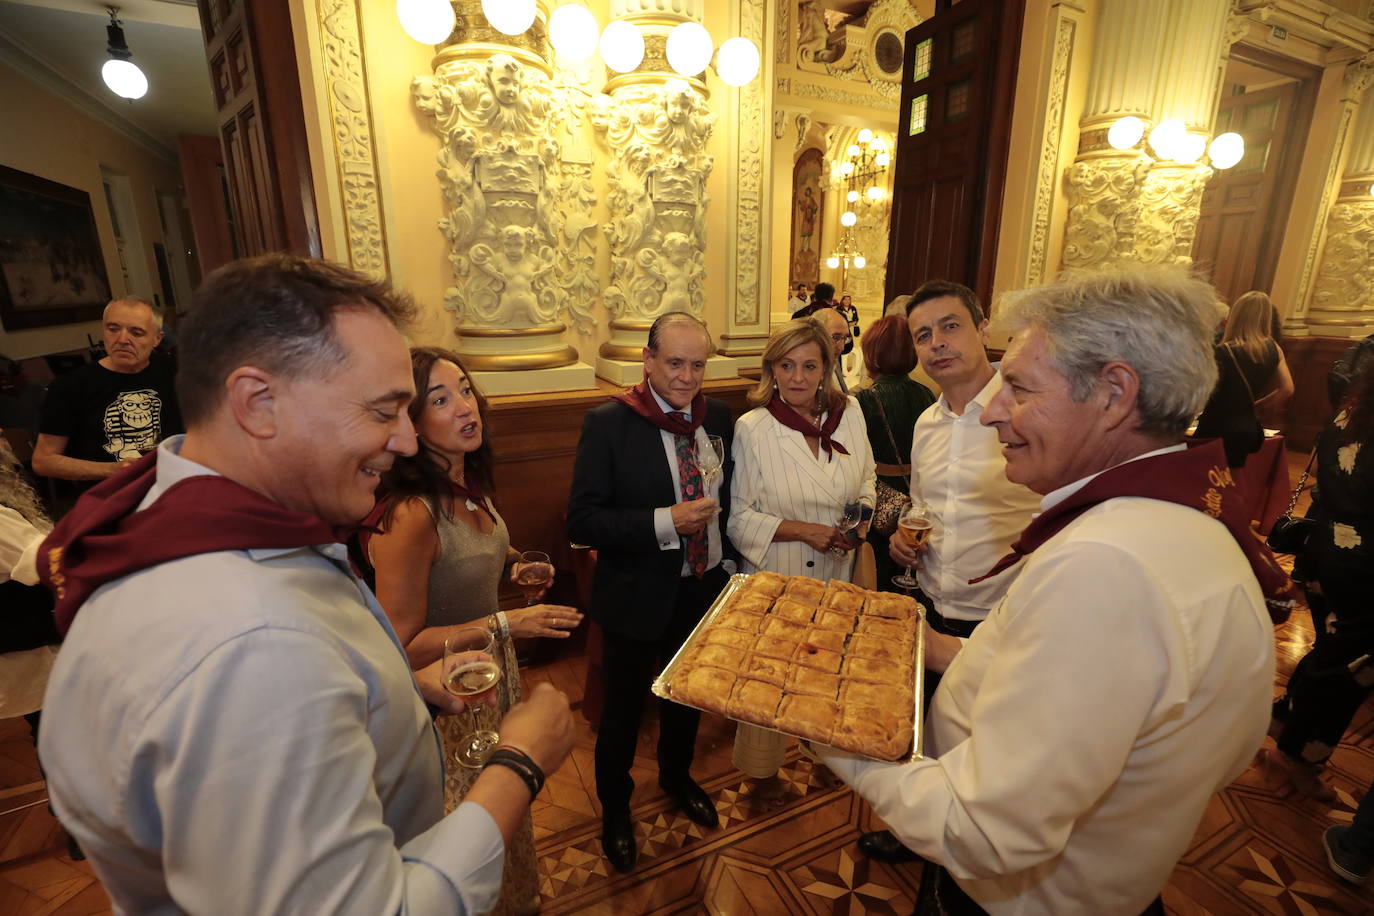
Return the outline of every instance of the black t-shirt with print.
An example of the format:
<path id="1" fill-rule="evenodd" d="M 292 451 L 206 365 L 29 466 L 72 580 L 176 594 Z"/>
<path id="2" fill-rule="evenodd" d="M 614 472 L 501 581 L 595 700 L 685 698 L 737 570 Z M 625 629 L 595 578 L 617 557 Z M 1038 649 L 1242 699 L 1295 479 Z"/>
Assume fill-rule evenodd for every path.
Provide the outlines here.
<path id="1" fill-rule="evenodd" d="M 123 458 L 136 458 L 155 447 L 163 438 L 183 432 L 174 386 L 174 368 L 170 361 L 155 356 L 147 368 L 137 373 L 119 373 L 92 362 L 54 380 L 45 398 L 40 426 L 40 433 L 68 437 L 65 456 L 82 460 L 111 462 Z"/>

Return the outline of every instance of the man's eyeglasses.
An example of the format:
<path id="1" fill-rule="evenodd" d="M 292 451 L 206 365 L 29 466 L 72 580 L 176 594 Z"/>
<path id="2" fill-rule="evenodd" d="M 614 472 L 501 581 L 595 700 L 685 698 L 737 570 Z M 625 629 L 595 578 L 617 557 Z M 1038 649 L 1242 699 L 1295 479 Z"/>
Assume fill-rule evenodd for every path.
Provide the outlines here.
<path id="1" fill-rule="evenodd" d="M 836 333 L 830 335 L 831 340 L 836 343 L 845 342 L 849 337 L 849 333 Z"/>

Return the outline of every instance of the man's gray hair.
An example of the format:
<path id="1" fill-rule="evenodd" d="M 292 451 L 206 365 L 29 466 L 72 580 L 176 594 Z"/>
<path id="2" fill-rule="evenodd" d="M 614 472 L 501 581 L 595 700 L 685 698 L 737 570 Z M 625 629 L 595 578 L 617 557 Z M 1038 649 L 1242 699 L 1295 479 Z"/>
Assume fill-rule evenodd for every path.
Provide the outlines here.
<path id="1" fill-rule="evenodd" d="M 1043 332 L 1053 363 L 1068 379 L 1071 397 L 1078 401 L 1086 399 L 1099 383 L 1100 370 L 1108 363 L 1118 361 L 1130 365 L 1141 379 L 1137 403 L 1141 432 L 1180 437 L 1208 399 L 1218 378 L 1212 343 L 1216 314 L 1216 290 L 1179 267 L 1126 266 L 1099 272 L 1069 273 L 1053 284 L 1032 289 L 1010 299 L 1000 317 L 1011 334 L 1031 327 Z"/>
<path id="2" fill-rule="evenodd" d="M 152 303 L 139 297 L 131 296 L 126 296 L 110 300 L 102 312 L 102 320 L 110 307 L 119 304 L 131 306 L 141 306 L 147 308 L 150 312 L 155 330 L 161 333 L 164 325 L 164 314 L 162 310 Z"/>
<path id="3" fill-rule="evenodd" d="M 715 349 L 715 344 L 708 327 L 705 322 L 696 316 L 684 311 L 671 311 L 658 316 L 650 327 L 646 346 L 652 352 L 657 353 L 661 340 L 661 332 L 665 327 L 687 325 L 696 327 L 704 334 L 708 342 L 708 348 L 713 353 Z"/>

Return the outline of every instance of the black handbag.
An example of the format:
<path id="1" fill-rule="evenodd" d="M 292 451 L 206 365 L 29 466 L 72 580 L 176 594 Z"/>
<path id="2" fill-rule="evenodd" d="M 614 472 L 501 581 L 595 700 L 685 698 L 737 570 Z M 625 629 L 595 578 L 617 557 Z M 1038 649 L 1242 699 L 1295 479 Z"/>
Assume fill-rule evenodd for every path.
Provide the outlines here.
<path id="1" fill-rule="evenodd" d="M 1297 501 L 1305 486 L 1317 453 L 1315 445 L 1298 484 L 1293 493 L 1285 513 L 1274 522 L 1266 541 L 1273 552 L 1297 555 L 1305 551 L 1318 524 L 1318 520 L 1307 517 L 1298 517 L 1293 515 Z"/>

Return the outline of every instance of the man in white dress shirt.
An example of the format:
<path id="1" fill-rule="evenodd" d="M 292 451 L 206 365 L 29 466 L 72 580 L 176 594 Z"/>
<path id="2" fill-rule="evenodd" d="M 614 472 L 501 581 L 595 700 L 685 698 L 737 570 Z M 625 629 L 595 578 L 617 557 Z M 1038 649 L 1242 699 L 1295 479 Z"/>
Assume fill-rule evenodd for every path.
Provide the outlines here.
<path id="1" fill-rule="evenodd" d="M 984 574 L 1004 555 L 1039 507 L 1039 497 L 1024 486 L 1007 479 L 996 431 L 980 423 L 984 410 L 1003 385 L 986 352 L 988 324 L 974 291 L 960 284 L 938 280 L 925 283 L 906 301 L 907 321 L 922 368 L 943 388 L 940 398 L 918 418 L 912 438 L 911 493 L 913 500 L 923 500 L 932 508 L 934 527 L 919 556 L 899 538 L 891 538 L 889 552 L 895 562 L 914 568 L 929 623 L 938 633 L 968 637 L 1003 595 L 1019 570 L 1020 563 L 983 582 L 970 585 L 969 580 Z M 863 834 L 858 847 L 871 857 L 890 862 L 914 861 L 917 857 L 886 829 Z M 932 690 L 939 677 L 931 676 L 927 682 Z"/>
<path id="2" fill-rule="evenodd" d="M 1281 603 L 1284 576 L 1249 528 L 1221 449 L 1212 442 L 1186 448 L 1183 431 L 1205 401 L 1217 376 L 1210 345 L 1214 290 L 1174 268 L 1134 269 L 1084 277 L 1030 292 L 1008 309 L 1015 337 L 1000 368 L 1005 385 L 984 408 L 982 422 L 996 428 L 1005 450 L 1008 477 L 1043 495 L 1042 511 L 1017 541 L 1015 555 L 1029 555 L 1003 599 L 968 641 L 927 631 L 927 665 L 946 673 L 930 708 L 923 761 L 893 765 L 824 750 L 826 762 L 868 800 L 905 843 L 928 860 L 916 913 L 1114 914 L 1163 913 L 1158 894 L 1188 843 L 1212 794 L 1242 772 L 1266 732 L 1273 675 L 1273 630 L 1266 603 Z"/>

